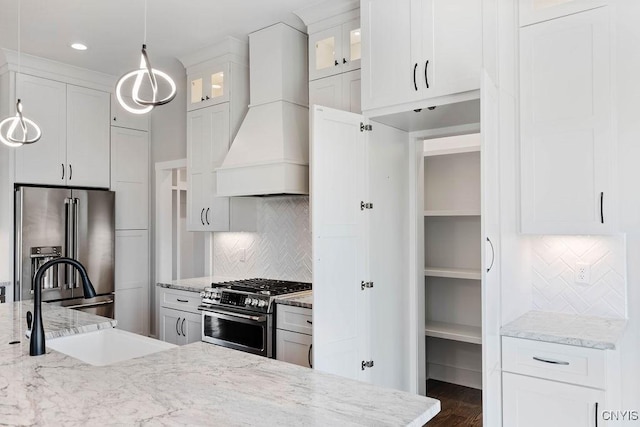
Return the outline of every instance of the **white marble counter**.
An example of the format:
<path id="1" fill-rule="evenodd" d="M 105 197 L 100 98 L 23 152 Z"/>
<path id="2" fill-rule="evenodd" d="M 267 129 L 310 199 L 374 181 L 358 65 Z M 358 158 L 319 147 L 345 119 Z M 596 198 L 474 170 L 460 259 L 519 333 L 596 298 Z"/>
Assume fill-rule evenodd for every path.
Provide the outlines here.
<path id="1" fill-rule="evenodd" d="M 278 297 L 274 300 L 275 303 L 280 304 L 300 307 L 312 309 L 313 303 L 313 291 L 305 291 L 292 294 L 286 295 Z"/>
<path id="2" fill-rule="evenodd" d="M 205 288 L 210 288 L 212 283 L 222 282 L 234 279 L 224 278 L 226 277 L 209 276 L 200 277 L 175 280 L 167 282 L 161 282 L 157 283 L 158 286 L 173 289 L 195 292 L 201 292 Z"/>
<path id="3" fill-rule="evenodd" d="M 24 321 L 22 315 L 13 316 L 14 309 L 0 308 L 0 425 L 60 425 L 71 426 L 104 425 L 221 425 L 229 426 L 268 425 L 288 426 L 293 425 L 324 426 L 423 425 L 440 411 L 440 405 L 437 400 L 393 390 L 385 389 L 323 373 L 303 367 L 200 342 L 104 367 L 95 367 L 51 350 L 44 356 L 28 357 L 28 343 L 24 339 L 20 344 L 8 345 L 9 340 Z"/>
<path id="4" fill-rule="evenodd" d="M 520 338 L 592 348 L 599 349 L 615 349 L 618 342 L 622 336 L 626 325 L 626 320 L 620 319 L 614 319 L 558 313 L 537 311 L 531 311 L 501 327 L 501 335 Z"/>

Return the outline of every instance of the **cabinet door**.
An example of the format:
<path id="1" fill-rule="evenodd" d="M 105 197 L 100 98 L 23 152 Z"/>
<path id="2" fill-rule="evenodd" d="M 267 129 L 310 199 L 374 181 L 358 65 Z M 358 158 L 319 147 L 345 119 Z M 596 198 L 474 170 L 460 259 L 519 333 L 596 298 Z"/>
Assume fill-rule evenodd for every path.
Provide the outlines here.
<path id="1" fill-rule="evenodd" d="M 342 88 L 343 79 L 342 74 L 333 76 L 311 81 L 309 83 L 309 106 L 317 105 L 337 109 L 343 109 L 343 86 Z"/>
<path id="2" fill-rule="evenodd" d="M 112 94 L 111 99 L 111 125 L 119 127 L 140 130 L 145 131 L 149 130 L 149 114 L 133 114 L 127 111 L 121 106 L 116 97 Z M 132 98 L 127 96 L 123 96 L 128 103 L 134 105 Z"/>
<path id="3" fill-rule="evenodd" d="M 313 336 L 284 330 L 276 329 L 276 359 L 302 366 L 312 368 L 312 337 Z"/>
<path id="4" fill-rule="evenodd" d="M 191 313 L 183 312 L 179 330 L 183 337 L 186 344 L 197 342 L 202 340 L 202 318 L 200 313 Z"/>
<path id="5" fill-rule="evenodd" d="M 187 102 L 187 110 L 190 111 L 229 101 L 229 96 L 230 68 L 228 63 L 215 65 L 202 72 L 188 76 L 188 82 L 189 88 Z"/>
<path id="6" fill-rule="evenodd" d="M 119 327 L 129 331 L 141 334 L 147 334 L 149 329 L 149 303 L 148 290 L 150 285 L 149 248 L 148 230 L 130 230 L 124 231 L 118 230 L 115 237 L 115 283 L 116 303 L 115 312 Z"/>
<path id="7" fill-rule="evenodd" d="M 336 74 L 341 72 L 343 53 L 342 30 L 342 26 L 337 26 L 309 35 L 309 79 L 314 80 Z"/>
<path id="8" fill-rule="evenodd" d="M 362 34 L 362 106 L 363 111 L 398 104 L 416 99 L 418 90 L 417 84 L 419 80 L 417 63 L 412 63 L 411 29 L 411 0 L 390 1 L 386 0 L 363 0 L 361 4 Z M 414 84 L 414 71 L 416 76 Z"/>
<path id="9" fill-rule="evenodd" d="M 355 70 L 350 72 L 342 74 L 342 96 L 341 109 L 354 113 L 359 114 L 361 113 L 361 70 Z"/>
<path id="10" fill-rule="evenodd" d="M 432 91 L 430 97 L 442 96 L 480 89 L 480 82 L 482 58 L 482 0 L 420 0 L 433 5 L 432 22 L 423 22 L 421 26 L 423 29 L 431 27 L 431 35 L 433 42 L 433 59 L 426 70 L 429 86 Z M 424 57 L 425 64 L 429 57 Z"/>
<path id="11" fill-rule="evenodd" d="M 503 426 L 518 427 L 559 426 L 566 427 L 593 427 L 597 425 L 596 420 L 600 415 L 598 407 L 602 408 L 604 401 L 604 392 L 599 390 L 509 373 L 503 373 Z"/>
<path id="12" fill-rule="evenodd" d="M 361 67 L 361 36 L 360 19 L 356 19 L 342 25 L 342 58 L 338 60 L 341 61 L 341 72 L 345 72 L 358 69 Z"/>
<path id="13" fill-rule="evenodd" d="M 149 221 L 149 141 L 147 132 L 116 127 L 111 127 L 111 190 L 116 192 L 116 229 L 148 229 Z"/>
<path id="14" fill-rule="evenodd" d="M 65 185 L 67 177 L 66 156 L 66 112 L 67 108 L 66 91 L 66 85 L 62 83 L 26 75 L 18 74 L 16 78 L 17 89 L 16 94 L 22 101 L 24 115 L 38 124 L 42 132 L 42 137 L 37 143 L 26 145 L 15 151 L 16 167 L 16 182 L 21 183 L 55 185 Z M 15 113 L 14 107 L 11 112 Z"/>
<path id="15" fill-rule="evenodd" d="M 99 187 L 108 188 L 110 183 L 110 168 L 108 159 L 110 158 L 110 97 L 108 93 L 86 88 L 71 85 L 67 85 L 67 157 L 68 171 L 67 184 L 71 186 Z"/>
<path id="16" fill-rule="evenodd" d="M 602 6 L 608 4 L 607 0 L 519 0 L 519 22 L 520 26 L 524 26 L 543 21 L 548 20 Z"/>
<path id="17" fill-rule="evenodd" d="M 601 234 L 611 231 L 615 215 L 611 192 L 612 156 L 611 113 L 611 65 L 608 8 L 605 7 L 522 28 L 520 32 L 520 89 L 521 199 L 522 231 L 526 233 L 549 234 Z"/>
<path id="18" fill-rule="evenodd" d="M 167 342 L 178 345 L 184 344 L 184 340 L 180 330 L 180 324 L 182 320 L 182 312 L 175 310 L 162 307 L 161 306 L 159 315 L 160 319 L 160 339 Z"/>
<path id="19" fill-rule="evenodd" d="M 231 143 L 230 138 L 230 133 L 229 104 L 225 103 L 207 109 L 208 120 L 211 124 L 211 138 L 209 142 L 211 148 L 210 152 L 211 154 L 209 166 L 210 177 L 209 182 L 211 186 L 209 190 L 207 210 L 205 212 L 205 222 L 208 231 L 229 231 L 229 197 L 216 197 L 217 188 L 216 175 L 215 169 L 221 166 L 228 152 Z"/>

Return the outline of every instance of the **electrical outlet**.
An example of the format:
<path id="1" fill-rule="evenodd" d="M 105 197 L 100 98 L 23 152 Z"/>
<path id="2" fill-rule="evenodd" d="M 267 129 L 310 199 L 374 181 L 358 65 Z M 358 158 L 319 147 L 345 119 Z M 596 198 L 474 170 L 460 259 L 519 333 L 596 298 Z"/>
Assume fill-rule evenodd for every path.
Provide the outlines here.
<path id="1" fill-rule="evenodd" d="M 239 253 L 240 251 L 240 262 L 245 262 L 246 260 L 246 248 L 240 248 Z"/>
<path id="2" fill-rule="evenodd" d="M 575 283 L 590 284 L 591 265 L 587 263 L 581 262 L 577 262 L 575 265 Z"/>

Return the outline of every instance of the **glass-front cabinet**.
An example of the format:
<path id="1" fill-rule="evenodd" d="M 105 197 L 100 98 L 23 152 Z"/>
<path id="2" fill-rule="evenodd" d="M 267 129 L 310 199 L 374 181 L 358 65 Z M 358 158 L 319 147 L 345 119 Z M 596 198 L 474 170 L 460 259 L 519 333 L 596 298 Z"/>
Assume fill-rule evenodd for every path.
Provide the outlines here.
<path id="1" fill-rule="evenodd" d="M 188 83 L 189 87 L 187 103 L 187 107 L 188 111 L 229 101 L 229 65 L 227 63 L 212 67 L 200 73 L 193 74 L 188 76 Z"/>
<path id="2" fill-rule="evenodd" d="M 346 23 L 326 29 L 311 35 L 309 39 L 309 79 L 313 80 L 349 71 L 360 68 L 361 48 L 361 44 L 360 23 L 359 18 Z"/>

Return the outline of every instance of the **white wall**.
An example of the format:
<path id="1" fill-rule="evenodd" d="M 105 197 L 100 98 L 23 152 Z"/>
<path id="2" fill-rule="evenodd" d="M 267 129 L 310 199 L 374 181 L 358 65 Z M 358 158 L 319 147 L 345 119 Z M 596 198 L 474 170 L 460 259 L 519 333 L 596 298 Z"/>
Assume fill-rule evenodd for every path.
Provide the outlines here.
<path id="1" fill-rule="evenodd" d="M 153 63 L 154 67 L 162 70 L 172 76 L 177 86 L 177 94 L 175 99 L 168 104 L 156 108 L 151 112 L 150 139 L 151 150 L 150 181 L 151 185 L 150 192 L 151 215 L 150 244 L 151 249 L 150 258 L 151 262 L 150 303 L 150 316 L 151 334 L 155 335 L 155 265 L 155 207 L 156 203 L 155 196 L 155 163 L 186 158 L 186 72 L 183 66 L 178 60 L 168 61 L 157 60 Z"/>
<path id="2" fill-rule="evenodd" d="M 640 44 L 640 28 L 636 20 L 640 15 L 640 2 L 627 0 L 618 0 L 613 2 L 616 27 L 616 47 L 614 51 L 617 63 L 616 87 L 617 125 L 619 155 L 618 160 L 619 204 L 621 231 L 627 232 L 627 276 L 628 324 L 624 340 L 621 347 L 622 353 L 623 387 L 623 409 L 640 410 L 640 344 L 640 190 L 637 186 L 640 182 L 640 88 L 637 81 L 640 74 L 640 56 L 638 48 Z"/>

